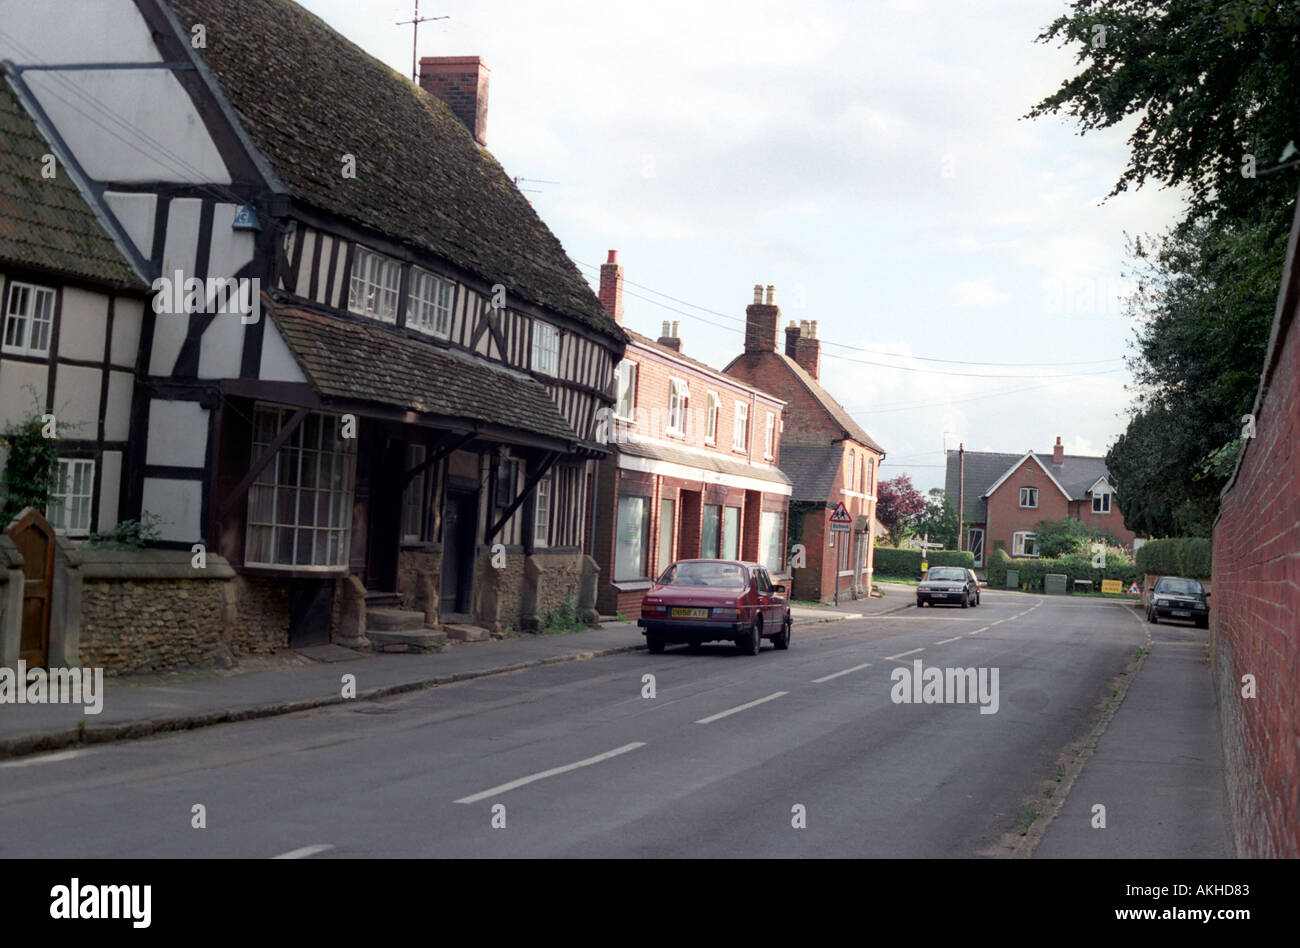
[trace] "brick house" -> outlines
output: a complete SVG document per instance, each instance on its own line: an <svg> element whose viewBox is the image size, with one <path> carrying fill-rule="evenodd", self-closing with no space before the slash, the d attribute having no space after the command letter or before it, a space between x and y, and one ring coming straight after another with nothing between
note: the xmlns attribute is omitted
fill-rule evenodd
<svg viewBox="0 0 1300 948"><path fill-rule="evenodd" d="M291 0L98 0L89 28L68 30L62 4L32 5L0 35L0 60L13 61L6 80L29 111L41 117L62 170L87 184L95 215L117 240L133 270L158 289L144 314L126 396L132 433L121 447L121 485L114 514L101 504L98 521L161 515L164 544L183 551L199 543L235 568L236 653L323 643L339 630L340 601L404 610L398 625L530 626L582 587L588 489L596 460L607 452L595 438L597 412L613 403L612 379L627 340L552 233L484 145L488 72L477 58L426 59L420 87L375 59ZM54 338L89 349L103 320L75 324L54 314ZM115 371L117 354L105 368L102 337L98 357L66 374Z"/></svg>
<svg viewBox="0 0 1300 948"><path fill-rule="evenodd" d="M616 376L616 402L608 421L613 457L601 465L594 494L595 556L602 572L597 604L602 614L638 614L640 599L652 580L675 559L705 557L763 562L774 576L785 574L787 517L791 486L779 467L783 401L683 354L678 324L665 322L657 341L624 327L630 340ZM623 324L622 286L623 270L613 250L601 269L600 298L616 322Z"/></svg>
<svg viewBox="0 0 1300 948"><path fill-rule="evenodd" d="M1300 286L1300 207L1292 223L1289 246L1257 394L1249 416L1256 428L1248 430L1237 464L1222 493L1220 511L1214 525L1210 622L1210 658L1223 739L1228 809L1238 856L1245 858L1300 858L1300 706L1295 687L1300 678L1300 450ZM1247 674L1253 677L1256 690L1251 697L1243 692Z"/></svg>
<svg viewBox="0 0 1300 948"><path fill-rule="evenodd" d="M1004 548L1011 556L1037 556L1035 532L1038 521L1053 521L1069 517L1108 531L1132 552L1136 534L1125 526L1113 482L1102 457L1066 455L1059 436L1051 455L1028 452L1022 455L995 452L947 451L945 488L961 512L964 536L962 548L975 554L976 568L983 568L986 549Z"/></svg>
<svg viewBox="0 0 1300 948"><path fill-rule="evenodd" d="M745 350L723 369L726 374L769 391L786 402L785 422L780 439L781 465L792 483L790 543L801 545L805 566L792 568L794 598L818 601L869 595L873 561L871 525L875 511L878 468L886 453L819 383L820 349L816 321L791 322L785 329L785 352L776 350L780 311L774 300L775 288L755 286L753 302L747 307ZM849 531L833 530L829 518L842 503L852 521Z"/></svg>

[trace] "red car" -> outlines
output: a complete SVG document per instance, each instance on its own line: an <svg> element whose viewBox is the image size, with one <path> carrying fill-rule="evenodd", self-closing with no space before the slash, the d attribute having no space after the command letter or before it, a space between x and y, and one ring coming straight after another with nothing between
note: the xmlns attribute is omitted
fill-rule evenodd
<svg viewBox="0 0 1300 948"><path fill-rule="evenodd" d="M788 649L790 641L792 620L784 586L773 584L766 568L760 564L731 560L697 559L678 561L669 566L643 598L638 626L643 629L649 651L658 654L670 643L686 643L694 649L706 641L731 640L747 654L758 655L763 638L770 638L777 649Z"/></svg>

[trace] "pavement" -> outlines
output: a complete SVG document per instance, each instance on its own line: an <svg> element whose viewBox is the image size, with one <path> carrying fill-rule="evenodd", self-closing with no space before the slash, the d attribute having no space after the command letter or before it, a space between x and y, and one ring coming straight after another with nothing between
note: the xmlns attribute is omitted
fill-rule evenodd
<svg viewBox="0 0 1300 948"><path fill-rule="evenodd" d="M102 712L90 715L82 705L0 705L0 759L33 753L299 712L351 700L374 699L485 676L503 674L555 663L590 659L644 648L644 638L634 622L607 622L597 628L568 633L507 638L469 644L451 644L441 652L426 654L353 653L353 661L337 661L338 648L328 661L233 674L212 670L106 679ZM891 595L839 607L792 606L796 626L857 619L904 609L912 600ZM354 675L354 695L344 696L345 675Z"/></svg>

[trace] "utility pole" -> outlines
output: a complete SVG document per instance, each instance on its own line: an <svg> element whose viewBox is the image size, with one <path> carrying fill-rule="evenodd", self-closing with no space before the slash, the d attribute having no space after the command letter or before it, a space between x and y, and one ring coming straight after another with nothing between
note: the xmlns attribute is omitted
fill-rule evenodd
<svg viewBox="0 0 1300 948"><path fill-rule="evenodd" d="M415 0L414 15L413 19L409 21L400 21L395 25L413 25L413 33L412 80L418 84L418 28L420 23L441 20L449 19L449 16L429 17L419 17L419 0Z"/></svg>
<svg viewBox="0 0 1300 948"><path fill-rule="evenodd" d="M964 525L964 442L959 442L959 482L958 515L958 550L963 552L965 548Z"/></svg>

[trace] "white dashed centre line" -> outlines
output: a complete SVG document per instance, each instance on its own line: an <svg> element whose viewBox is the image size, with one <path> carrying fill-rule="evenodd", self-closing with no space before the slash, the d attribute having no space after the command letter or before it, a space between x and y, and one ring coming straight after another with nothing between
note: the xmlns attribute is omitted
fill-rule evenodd
<svg viewBox="0 0 1300 948"><path fill-rule="evenodd" d="M907 651L891 656L886 656L886 660L900 660L902 657L914 654L925 650L923 647Z"/></svg>
<svg viewBox="0 0 1300 948"><path fill-rule="evenodd" d="M947 639L935 643L936 646L946 644L960 640L960 636Z"/></svg>
<svg viewBox="0 0 1300 948"><path fill-rule="evenodd" d="M272 857L274 859L302 859L335 848L332 844L317 844L297 849Z"/></svg>
<svg viewBox="0 0 1300 948"><path fill-rule="evenodd" d="M991 626L986 626L979 629L966 634L970 635L979 634L979 633L987 630Z"/></svg>
<svg viewBox="0 0 1300 948"><path fill-rule="evenodd" d="M45 754L27 759L0 763L0 768L17 768L56 762L77 758L85 754L86 750L71 750Z"/></svg>
<svg viewBox="0 0 1300 948"><path fill-rule="evenodd" d="M633 742L607 752L576 762L524 777L454 801L463 804L470 804L552 776L595 764L645 746L645 742Z"/></svg>
<svg viewBox="0 0 1300 948"><path fill-rule="evenodd" d="M865 663L816 679L811 683L822 683L872 666L870 663Z"/></svg>
<svg viewBox="0 0 1300 948"><path fill-rule="evenodd" d="M786 691L780 691L770 695L727 710L696 721L697 724L707 724L720 719L750 708L760 705L788 694Z"/></svg>

